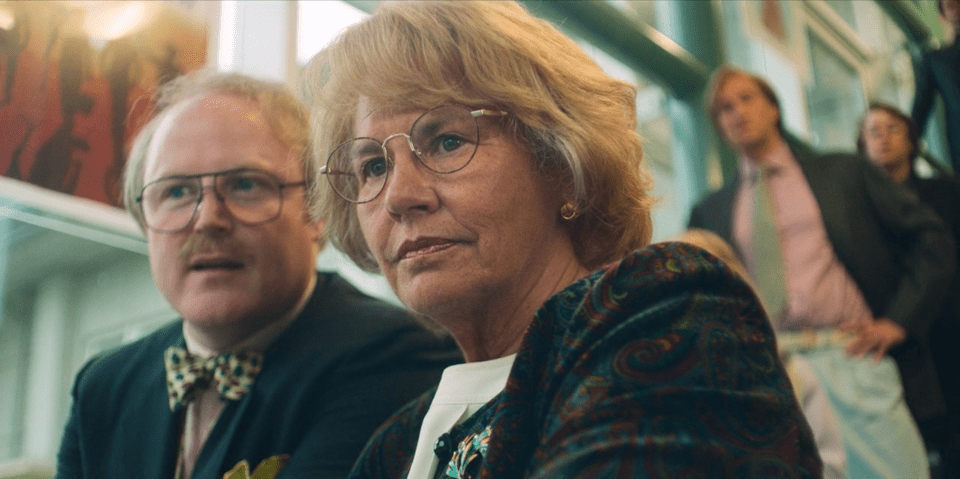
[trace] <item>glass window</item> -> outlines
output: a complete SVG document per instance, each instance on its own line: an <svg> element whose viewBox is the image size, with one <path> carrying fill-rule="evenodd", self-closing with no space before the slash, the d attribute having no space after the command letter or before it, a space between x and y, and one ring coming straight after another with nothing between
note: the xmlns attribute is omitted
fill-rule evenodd
<svg viewBox="0 0 960 479"><path fill-rule="evenodd" d="M653 223L654 240L664 240L680 233L687 227L685 221L687 217L686 205L678 193L682 190L677 187L678 173L675 161L673 123L667 112L668 94L660 87L641 78L638 82L637 109L639 130L644 142L644 161L653 178L653 191L649 194L658 199L651 211Z"/></svg>
<svg viewBox="0 0 960 479"><path fill-rule="evenodd" d="M298 4L297 39L297 63L301 66L307 63L314 55L328 44L345 28L367 17L367 13L343 1L318 1L300 0ZM400 304L383 276L368 273L360 269L344 254L332 247L327 246L318 257L318 269L326 271L334 271L349 281L355 286L366 293L396 304Z"/></svg>
<svg viewBox="0 0 960 479"><path fill-rule="evenodd" d="M885 39L882 44L887 48L878 48L871 62L871 70L874 81L869 96L898 106L905 111L910 111L914 94L914 77L911 57L906 45L907 41L905 36L889 17L883 16L883 23L884 28L880 29L884 34Z"/></svg>
<svg viewBox="0 0 960 479"><path fill-rule="evenodd" d="M636 16L645 23L649 25L656 25L656 0L607 0L611 5L630 17Z"/></svg>
<svg viewBox="0 0 960 479"><path fill-rule="evenodd" d="M858 5L859 31L861 39L871 48L873 54L869 59L869 80L867 90L867 98L879 100L899 107L906 112L910 110L914 93L914 77L910 54L907 48L908 42L907 37L888 15L883 12L871 1L866 5Z"/></svg>
<svg viewBox="0 0 960 479"><path fill-rule="evenodd" d="M677 194L678 189L674 186L675 178L672 123L666 111L667 94L661 87L645 79L637 72L590 43L579 39L580 45L598 64L607 74L637 86L636 110L638 119L638 130L644 140L644 161L654 180L654 190L650 193L659 200L652 211L653 229L659 239L677 234L685 228L684 220L686 216L683 204Z"/></svg>
<svg viewBox="0 0 960 479"><path fill-rule="evenodd" d="M15 180L0 177L0 379L8 386L0 394L0 463L27 457L34 459L41 468L53 463L70 400L69 388L77 371L89 357L108 348L134 339L150 329L175 319L176 315L155 288L145 253L146 247L139 229L128 215L119 209L40 188ZM112 335L118 331L126 331L125 335L110 341L90 341L95 337Z"/></svg>
<svg viewBox="0 0 960 479"><path fill-rule="evenodd" d="M344 28L365 18L367 14L357 8L342 1L318 1L300 0L298 4L297 43L297 61L299 65L304 65L316 53L336 37Z"/></svg>
<svg viewBox="0 0 960 479"><path fill-rule="evenodd" d="M0 462L20 457L22 453L22 441L24 389L27 359L28 325L23 319L31 313L23 310L31 303L30 298L24 297L18 301L4 300L4 296L0 293L0 357L0 381L9 387L0 388ZM9 236L9 230L4 224L10 220L0 220L0 235Z"/></svg>
<svg viewBox="0 0 960 479"><path fill-rule="evenodd" d="M858 2L852 2L849 0L827 0L826 2L848 25L853 26L856 24L856 16L853 4Z"/></svg>
<svg viewBox="0 0 960 479"><path fill-rule="evenodd" d="M846 62L814 33L808 31L813 82L807 86L807 104L811 125L812 144L822 149L850 150L857 135L857 123L865 108L862 86L858 72Z"/></svg>

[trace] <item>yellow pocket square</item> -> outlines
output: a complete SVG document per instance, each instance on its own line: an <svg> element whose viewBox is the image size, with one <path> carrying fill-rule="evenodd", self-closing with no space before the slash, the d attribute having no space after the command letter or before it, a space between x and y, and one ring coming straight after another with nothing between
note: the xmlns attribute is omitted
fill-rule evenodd
<svg viewBox="0 0 960 479"><path fill-rule="evenodd" d="M245 460L240 461L234 468L223 476L223 479L274 479L279 473L289 460L289 455L286 454L270 457L262 461L250 475L248 462Z"/></svg>

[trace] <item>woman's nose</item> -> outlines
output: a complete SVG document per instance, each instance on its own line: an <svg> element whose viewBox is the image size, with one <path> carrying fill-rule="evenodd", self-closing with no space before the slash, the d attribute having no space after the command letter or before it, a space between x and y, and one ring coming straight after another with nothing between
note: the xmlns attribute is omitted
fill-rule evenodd
<svg viewBox="0 0 960 479"><path fill-rule="evenodd" d="M384 144L392 160L391 167L383 193L386 207L390 213L403 216L416 212L428 212L434 210L438 205L437 197L434 190L435 174L425 167L415 153L413 144L406 135L393 135L386 140ZM398 136L402 136L405 141L401 142L393 141L394 148L392 149L386 144Z"/></svg>

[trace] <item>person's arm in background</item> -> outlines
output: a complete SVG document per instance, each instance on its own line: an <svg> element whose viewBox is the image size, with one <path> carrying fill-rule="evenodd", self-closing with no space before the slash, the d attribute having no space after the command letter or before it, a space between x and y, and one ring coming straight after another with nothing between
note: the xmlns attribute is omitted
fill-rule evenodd
<svg viewBox="0 0 960 479"><path fill-rule="evenodd" d="M937 92L930 69L926 53L914 63L915 83L915 93L911 116L918 128L920 133L922 134L933 108Z"/></svg>
<svg viewBox="0 0 960 479"><path fill-rule="evenodd" d="M858 330L858 337L847 349L849 353L857 355L870 353L878 359L911 336L925 341L931 323L942 305L956 269L955 243L947 226L932 209L921 203L918 197L905 189L895 185L873 164L863 159L860 163L860 175L867 194L883 226L901 250L900 264L904 271L900 283L885 312L872 323Z"/></svg>

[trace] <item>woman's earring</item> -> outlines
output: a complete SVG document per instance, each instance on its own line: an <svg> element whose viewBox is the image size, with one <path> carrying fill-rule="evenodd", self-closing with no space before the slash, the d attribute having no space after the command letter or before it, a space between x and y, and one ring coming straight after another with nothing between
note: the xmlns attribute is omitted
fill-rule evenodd
<svg viewBox="0 0 960 479"><path fill-rule="evenodd" d="M560 211L560 216L565 220L571 220L578 216L580 212L576 204L572 201L568 201L561 206Z"/></svg>

